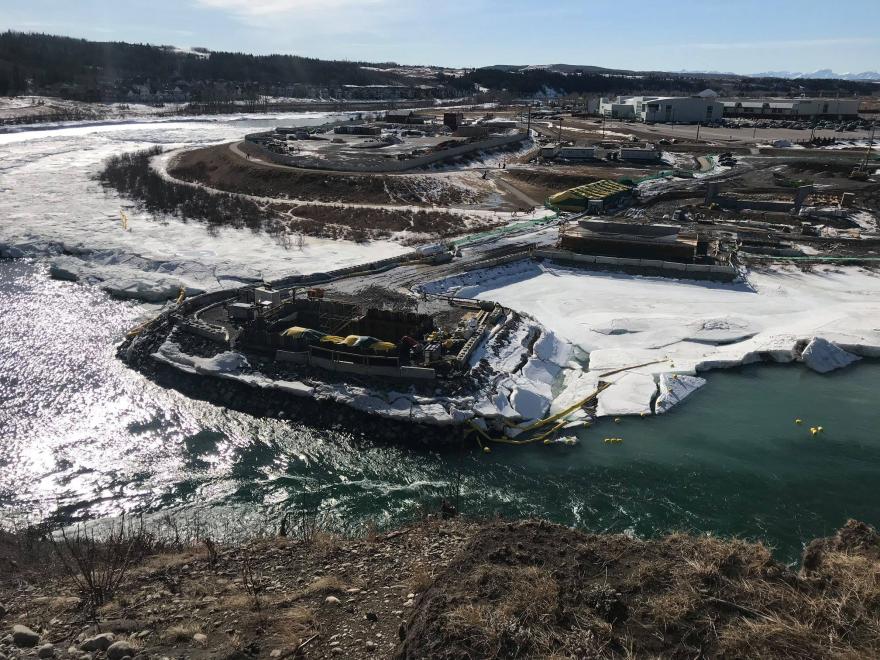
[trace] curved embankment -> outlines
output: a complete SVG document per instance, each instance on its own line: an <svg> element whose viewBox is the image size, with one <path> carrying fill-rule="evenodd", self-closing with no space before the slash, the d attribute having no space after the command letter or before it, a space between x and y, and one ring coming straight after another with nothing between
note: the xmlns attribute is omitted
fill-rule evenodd
<svg viewBox="0 0 880 660"><path fill-rule="evenodd" d="M392 175L329 172L291 168L278 169L254 160L247 161L229 149L229 143L201 149L184 149L168 152L155 161L157 172L175 183L195 184L220 192L234 193L259 201L297 205L340 206L368 209L422 210L426 208L451 213L495 214L478 208L480 197L488 191L475 188L486 185L476 174L468 186L458 185L442 173L413 173ZM290 197L291 191L297 191L299 197Z"/></svg>

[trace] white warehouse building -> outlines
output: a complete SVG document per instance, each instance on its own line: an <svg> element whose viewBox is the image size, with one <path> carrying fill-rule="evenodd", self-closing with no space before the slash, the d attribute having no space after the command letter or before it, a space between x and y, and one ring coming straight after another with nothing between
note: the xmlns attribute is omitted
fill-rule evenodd
<svg viewBox="0 0 880 660"><path fill-rule="evenodd" d="M859 100L850 98L844 99L801 98L789 99L720 99L709 89L696 96L686 97L653 97L649 96L621 97L614 99L600 99L599 113L612 119L633 119L648 122L675 123L710 123L726 117L739 117L813 120L823 118L858 118Z"/></svg>
<svg viewBox="0 0 880 660"><path fill-rule="evenodd" d="M633 119L649 122L692 123L704 123L718 121L723 117L724 107L713 95L688 97L656 97L644 96L621 98L614 100L603 99L600 103L600 113L609 118L622 119Z"/></svg>

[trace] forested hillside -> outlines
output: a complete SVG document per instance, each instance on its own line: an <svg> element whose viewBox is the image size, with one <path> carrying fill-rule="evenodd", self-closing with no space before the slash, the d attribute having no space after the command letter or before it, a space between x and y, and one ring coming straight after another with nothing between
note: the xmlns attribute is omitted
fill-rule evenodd
<svg viewBox="0 0 880 660"><path fill-rule="evenodd" d="M96 42L65 37L7 31L0 35L0 95L25 91L28 79L37 90L58 84L93 89L134 79L148 79L155 85L166 85L178 80L191 81L221 81L255 84L266 83L335 85L346 84L362 85L394 82L398 77L385 72L361 68L363 63L324 60L288 55L257 56L240 53L179 51L169 47L117 42Z"/></svg>

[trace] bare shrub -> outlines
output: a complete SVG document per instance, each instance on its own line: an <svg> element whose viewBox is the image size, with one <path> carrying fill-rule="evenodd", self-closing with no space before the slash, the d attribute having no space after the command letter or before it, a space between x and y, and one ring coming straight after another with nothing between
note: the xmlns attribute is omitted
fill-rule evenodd
<svg viewBox="0 0 880 660"><path fill-rule="evenodd" d="M263 606L262 597L265 591L266 584L261 570L255 566L252 556L246 551L241 558L240 571L243 589L250 599L252 608L256 611L261 611Z"/></svg>
<svg viewBox="0 0 880 660"><path fill-rule="evenodd" d="M217 548L215 542L209 537L204 538L204 544L208 553L209 564L213 568L217 567L219 557Z"/></svg>
<svg viewBox="0 0 880 660"><path fill-rule="evenodd" d="M52 537L54 550L66 575L80 593L83 599L93 611L111 600L119 589L132 565L151 553L155 547L155 538L141 525L127 524L125 519L118 524L111 524L104 535L97 537L94 528L89 530L80 525L71 533L63 529L56 536Z"/></svg>

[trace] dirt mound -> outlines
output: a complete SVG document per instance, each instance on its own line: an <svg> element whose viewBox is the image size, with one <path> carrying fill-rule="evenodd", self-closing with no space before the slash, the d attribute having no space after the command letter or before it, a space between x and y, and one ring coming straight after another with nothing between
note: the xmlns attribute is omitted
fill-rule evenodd
<svg viewBox="0 0 880 660"><path fill-rule="evenodd" d="M877 657L880 652L880 585L876 546L877 533L869 526L851 523L823 545L823 560L809 577L801 577L772 559L769 550L759 544L677 534L648 542L621 535L592 535L543 522L526 521L487 525L417 601L396 658L595 657L756 657L771 658Z"/></svg>
<svg viewBox="0 0 880 660"><path fill-rule="evenodd" d="M233 153L226 144L192 150L180 154L169 165L169 173L176 178L205 185L223 191L284 199L285 198L315 201L370 204L456 205L470 205L478 202L479 195L470 189L413 175L381 175L362 174L350 175L330 172L278 168L258 161L259 152L254 151L254 158L247 161ZM243 144L244 151L253 148Z"/></svg>

